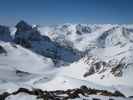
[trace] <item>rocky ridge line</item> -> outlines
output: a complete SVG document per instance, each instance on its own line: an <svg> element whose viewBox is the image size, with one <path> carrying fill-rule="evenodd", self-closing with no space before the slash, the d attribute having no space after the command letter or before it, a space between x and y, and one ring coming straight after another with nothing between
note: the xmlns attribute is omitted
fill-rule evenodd
<svg viewBox="0 0 133 100"><path fill-rule="evenodd" d="M2 94L0 94L0 100L5 100L8 96L12 95L16 95L20 93L28 93L26 94L37 96L37 99L50 100L65 100L79 98L81 95L87 97L90 95L109 96L117 97L121 97L126 98L122 93L118 91L112 92L111 92L104 90L100 90L88 88L85 86L81 86L80 88L72 89L64 90L48 91L44 91L40 89L35 89L29 90L25 88L20 88L16 91L11 93L5 92Z"/></svg>

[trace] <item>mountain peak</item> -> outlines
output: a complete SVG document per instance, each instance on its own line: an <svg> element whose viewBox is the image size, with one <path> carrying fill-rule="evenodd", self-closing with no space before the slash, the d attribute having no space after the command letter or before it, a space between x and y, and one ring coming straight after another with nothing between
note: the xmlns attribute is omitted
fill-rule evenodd
<svg viewBox="0 0 133 100"><path fill-rule="evenodd" d="M16 26L18 32L19 31L27 31L32 29L32 26L30 25L26 22L22 20L18 22Z"/></svg>

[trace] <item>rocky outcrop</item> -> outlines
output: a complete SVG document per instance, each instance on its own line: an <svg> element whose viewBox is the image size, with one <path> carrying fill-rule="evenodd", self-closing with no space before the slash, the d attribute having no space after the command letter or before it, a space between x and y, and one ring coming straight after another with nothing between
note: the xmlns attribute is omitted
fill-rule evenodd
<svg viewBox="0 0 133 100"><path fill-rule="evenodd" d="M88 71L82 76L86 77L97 73L98 74L104 73L106 71L110 70L110 73L113 73L111 74L117 77L121 77L123 75L123 71L126 67L128 65L124 62L125 58L123 58L119 61L117 61L114 63L112 63L112 60L111 60L107 62L99 60L94 57L91 57L87 59L86 58L85 63L88 64ZM113 61L115 61L114 59Z"/></svg>
<svg viewBox="0 0 133 100"><path fill-rule="evenodd" d="M64 46L60 46L58 43L54 42L48 37L40 34L40 33L37 29L36 27L33 27L28 24L24 21L20 21L16 26L17 30L15 36L14 42L37 53L44 56L52 58L54 61L57 61L57 62L54 63L57 63L59 61L56 60L60 60L68 63L78 60L80 57L80 52L77 52L79 51L72 49L74 48L69 48Z"/></svg>
<svg viewBox="0 0 133 100"><path fill-rule="evenodd" d="M1 25L0 26L0 40L3 41L7 42L12 41L12 36L11 38L9 27Z"/></svg>
<svg viewBox="0 0 133 100"><path fill-rule="evenodd" d="M100 62L97 62L91 65L89 71L84 74L84 77L91 75L95 73L101 73L107 71L105 70L109 67L109 63L108 65L107 63L103 61L98 61Z"/></svg>
<svg viewBox="0 0 133 100"><path fill-rule="evenodd" d="M0 95L0 100L6 100L4 99L11 95L15 95L21 93L26 93L30 95L34 95L37 96L38 99L49 100L63 100L74 99L80 97L82 94L82 96L86 96L86 97L90 95L95 95L110 96L118 97L122 97L126 98L125 97L120 91L111 92L104 90L91 89L86 87L87 86L82 86L79 88L73 89L69 89L65 91L64 90L48 91L44 91L40 89L37 89L29 90L25 88L20 88L16 91L11 93L8 93L6 92Z"/></svg>
<svg viewBox="0 0 133 100"><path fill-rule="evenodd" d="M19 32L26 32L33 29L32 28L32 27L24 21L22 19L16 26L17 30L17 34Z"/></svg>
<svg viewBox="0 0 133 100"><path fill-rule="evenodd" d="M87 26L82 26L81 24L77 24L79 25L76 25L76 33L80 35L81 35L85 33L85 34L90 33L92 32L91 28Z"/></svg>
<svg viewBox="0 0 133 100"><path fill-rule="evenodd" d="M32 48L32 43L30 42L35 41L40 41L42 37L41 36L39 32L35 29L30 26L30 25L23 21L20 21L16 26L17 30L15 36L15 40L14 38L15 43L22 45L24 47L28 48Z"/></svg>
<svg viewBox="0 0 133 100"><path fill-rule="evenodd" d="M4 47L0 45L0 54L6 54L8 52L3 48Z"/></svg>
<svg viewBox="0 0 133 100"><path fill-rule="evenodd" d="M30 73L18 70L16 70L16 75L20 77L28 75L30 75Z"/></svg>
<svg viewBox="0 0 133 100"><path fill-rule="evenodd" d="M111 72L114 76L119 77L121 77L123 74L123 70L127 68L126 67L129 65L124 62L125 58L122 58L121 61L120 60L117 64L113 65L112 70L111 68Z"/></svg>

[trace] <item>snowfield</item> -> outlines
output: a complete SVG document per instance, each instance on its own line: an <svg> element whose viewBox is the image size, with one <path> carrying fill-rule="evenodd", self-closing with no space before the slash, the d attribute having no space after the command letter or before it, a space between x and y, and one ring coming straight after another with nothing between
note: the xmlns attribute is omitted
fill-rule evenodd
<svg viewBox="0 0 133 100"><path fill-rule="evenodd" d="M83 85L87 86L89 88L101 90L106 90L110 92L120 91L126 98L120 97L116 97L104 96L95 94L88 97L81 95L77 98L72 100L93 100L94 98L102 100L130 100L133 98L127 98L132 96L133 96L133 48L133 25L112 25L108 24L102 25L73 24L68 24L52 26L44 26L46 27L38 26L31 26L26 23L22 21L17 24L16 27L11 27L11 28L0 26L0 92L1 94L5 92L11 93L15 91L20 88L26 88L30 90L34 88L38 88L44 90L50 91L61 90L65 90L78 88ZM24 93L18 93L20 94L12 95L8 96L5 100L44 100L42 99L37 99L35 95L31 95Z"/></svg>

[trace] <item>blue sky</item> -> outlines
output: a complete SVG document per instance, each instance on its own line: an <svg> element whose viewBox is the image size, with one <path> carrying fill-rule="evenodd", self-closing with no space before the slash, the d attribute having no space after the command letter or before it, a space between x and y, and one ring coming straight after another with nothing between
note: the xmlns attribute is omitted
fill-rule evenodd
<svg viewBox="0 0 133 100"><path fill-rule="evenodd" d="M72 23L79 23L98 24L105 24L109 23L114 24L118 23L119 24L128 24L133 23L133 0L0 0L0 24L12 25L16 24L19 20L25 20L32 24L50 25L53 24Z"/></svg>

